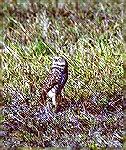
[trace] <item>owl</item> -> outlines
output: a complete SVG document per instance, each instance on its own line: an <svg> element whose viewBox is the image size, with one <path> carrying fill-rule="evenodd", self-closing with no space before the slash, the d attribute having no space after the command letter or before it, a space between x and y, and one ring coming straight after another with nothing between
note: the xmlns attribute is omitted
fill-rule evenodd
<svg viewBox="0 0 126 150"><path fill-rule="evenodd" d="M54 108L61 103L61 93L63 89L68 78L68 64L65 58L63 57L57 57L59 56L55 57L54 56L52 64L51 69L46 79L42 84L41 91L40 103L44 105L44 107L47 103L47 97L51 98L53 106L54 106Z"/></svg>

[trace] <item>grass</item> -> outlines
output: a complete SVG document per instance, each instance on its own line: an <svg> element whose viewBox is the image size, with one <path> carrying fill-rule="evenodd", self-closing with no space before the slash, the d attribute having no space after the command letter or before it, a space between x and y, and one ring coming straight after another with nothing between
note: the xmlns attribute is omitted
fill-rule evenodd
<svg viewBox="0 0 126 150"><path fill-rule="evenodd" d="M16 5L12 5L5 3L3 5L3 27L4 37L0 37L5 44L2 50L2 85L4 90L7 87L20 89L21 92L32 97L29 101L33 103L39 99L41 84L45 78L51 66L52 57L56 55L62 55L67 59L69 66L69 75L67 83L65 87L65 95L73 101L77 101L90 98L93 96L104 95L98 102L99 107L106 106L110 100L109 96L122 91L125 84L124 71L125 73L123 62L125 62L125 45L122 28L123 28L123 3L120 1L110 1L100 1L102 2L94 1L90 2L86 1L78 3L67 2L65 6L60 5L57 9L53 2L44 3L36 1L37 2L30 5L25 5L22 3ZM12 102L12 95L5 92L2 102L7 104ZM96 146L95 141L87 147L94 147L91 149L97 149ZM94 120L89 121L89 126L95 124ZM114 123L112 119L110 124Z"/></svg>

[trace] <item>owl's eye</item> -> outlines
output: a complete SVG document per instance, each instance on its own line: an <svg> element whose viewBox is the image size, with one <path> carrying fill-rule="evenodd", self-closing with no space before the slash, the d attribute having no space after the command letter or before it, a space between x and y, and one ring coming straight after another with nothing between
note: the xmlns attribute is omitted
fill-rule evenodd
<svg viewBox="0 0 126 150"><path fill-rule="evenodd" d="M61 67L65 67L65 65L60 65Z"/></svg>
<svg viewBox="0 0 126 150"><path fill-rule="evenodd" d="M56 63L58 60L59 59L55 59Z"/></svg>

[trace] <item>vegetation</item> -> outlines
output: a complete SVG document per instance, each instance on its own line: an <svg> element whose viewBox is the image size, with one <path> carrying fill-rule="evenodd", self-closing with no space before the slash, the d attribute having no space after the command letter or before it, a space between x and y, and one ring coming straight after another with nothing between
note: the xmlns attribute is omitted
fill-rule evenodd
<svg viewBox="0 0 126 150"><path fill-rule="evenodd" d="M123 88L126 84L124 75L125 63L123 63L126 56L125 51L125 35L123 35L124 13L124 9L123 2L119 1L84 1L80 1L61 3L57 1L50 1L46 3L37 0L33 2L32 1L19 3L13 2L1 4L3 11L1 15L3 18L3 28L0 32L5 36L0 37L2 53L2 86L1 91L2 99L1 104L2 112L1 121L3 125L3 129L6 134L3 138L4 144L8 149L11 148L23 146L38 147L70 147L73 149L94 149L107 148L122 149L125 136L123 139L123 103L122 98ZM67 60L69 65L69 77L65 89L65 100L66 102L60 112L56 114L49 112L49 114L44 114L43 110L38 106L40 93L41 83L45 78L49 70L53 56L58 55L64 56Z"/></svg>

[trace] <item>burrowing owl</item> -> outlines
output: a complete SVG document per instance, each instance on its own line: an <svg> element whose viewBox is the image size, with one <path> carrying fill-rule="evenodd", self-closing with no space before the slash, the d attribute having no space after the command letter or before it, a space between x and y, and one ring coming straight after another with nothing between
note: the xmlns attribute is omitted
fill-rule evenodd
<svg viewBox="0 0 126 150"><path fill-rule="evenodd" d="M59 102L57 100L58 96L61 95L61 92L68 78L68 64L65 58L61 57L54 57L53 60L51 68L51 70L48 75L47 78L42 85L41 92L41 103L44 105L46 105L46 101L47 95L52 99L53 106L57 106Z"/></svg>

